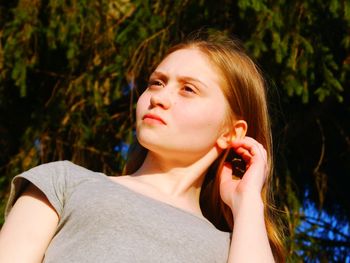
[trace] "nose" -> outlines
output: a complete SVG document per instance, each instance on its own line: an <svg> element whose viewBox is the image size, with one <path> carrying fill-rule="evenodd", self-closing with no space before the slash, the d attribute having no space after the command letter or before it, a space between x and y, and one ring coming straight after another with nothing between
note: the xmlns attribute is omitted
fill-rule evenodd
<svg viewBox="0 0 350 263"><path fill-rule="evenodd" d="M150 105L152 108L156 107L160 107L163 109L169 109L169 108L171 105L170 96L167 92L163 90L163 91L160 92L160 91L157 92L152 94L150 98Z"/></svg>

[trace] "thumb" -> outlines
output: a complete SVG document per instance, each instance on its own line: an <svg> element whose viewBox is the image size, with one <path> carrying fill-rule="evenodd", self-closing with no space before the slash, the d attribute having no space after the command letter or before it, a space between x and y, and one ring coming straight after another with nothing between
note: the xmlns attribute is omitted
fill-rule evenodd
<svg viewBox="0 0 350 263"><path fill-rule="evenodd" d="M234 180L232 177L232 167L230 163L224 163L220 175L220 194L221 198L225 204L226 203L229 207L232 207L232 200L233 194L236 188L239 181L240 180Z"/></svg>
<svg viewBox="0 0 350 263"><path fill-rule="evenodd" d="M220 175L220 184L225 183L232 181L232 167L231 163L227 162L226 161L223 165Z"/></svg>

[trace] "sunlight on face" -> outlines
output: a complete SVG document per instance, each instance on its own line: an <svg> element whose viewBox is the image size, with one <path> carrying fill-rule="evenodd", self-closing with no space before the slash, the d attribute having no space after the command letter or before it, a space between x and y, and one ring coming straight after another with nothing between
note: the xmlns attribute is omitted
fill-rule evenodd
<svg viewBox="0 0 350 263"><path fill-rule="evenodd" d="M173 156L177 158L188 158L193 155L196 158L205 154L216 145L217 138L222 133L226 115L227 103L219 84L220 80L218 72L210 63L205 55L197 49L182 49L172 53L165 58L151 75L147 89L140 97L137 104L137 137L141 145L150 150L158 153Z"/></svg>

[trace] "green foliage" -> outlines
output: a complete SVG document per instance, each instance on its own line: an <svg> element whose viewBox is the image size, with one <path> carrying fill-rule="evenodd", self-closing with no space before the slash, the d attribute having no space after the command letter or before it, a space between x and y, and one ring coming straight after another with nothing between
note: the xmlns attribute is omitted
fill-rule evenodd
<svg viewBox="0 0 350 263"><path fill-rule="evenodd" d="M0 156L0 198L6 201L10 179L15 175L39 163L62 159L69 159L88 168L111 174L120 173L125 161L121 154L113 149L122 143L132 144L134 119L133 112L136 99L144 86L149 73L160 60L167 48L187 34L203 26L213 31L218 30L238 36L248 51L262 67L271 83L272 105L276 110L273 116L275 136L278 146L277 166L276 196L280 196L281 207L284 212L289 232L287 241L291 263L301 259L297 251L302 251L312 259L325 246L317 245L314 250L304 246L299 241L308 237L297 233L298 227L305 217L301 211L304 190L307 186L315 191L313 200L322 206L334 202L338 207L343 205L337 195L328 193L326 187L317 187L315 164L325 176L333 184L341 182L340 176L348 167L349 142L348 138L349 126L347 119L350 115L349 102L350 42L350 2L345 0L273 1L264 0L212 1L178 0L174 1L112 0L87 1L83 0L57 0L39 1L20 0L0 5L0 145L2 149ZM316 118L324 130L324 140L318 141L313 132ZM326 152L320 159L318 150L321 143ZM341 183L336 192L345 193ZM333 150L333 141L337 142L338 148ZM350 218L345 211L340 216ZM5 206L3 200L0 206L0 211ZM334 114L341 117L335 119Z"/></svg>
<svg viewBox="0 0 350 263"><path fill-rule="evenodd" d="M315 95L321 101L330 96L336 97L340 103L343 99L342 93L345 82L340 80L341 74L349 75L348 58L345 53L349 50L348 37L346 30L350 22L350 18L347 10L349 5L347 1L340 2L335 0L328 3L321 1L296 1L290 2L282 1L272 4L261 1L247 1L239 1L241 19L248 19L251 14L248 9L260 14L255 17L256 24L251 33L252 35L246 44L254 56L266 60L274 56L275 60L281 69L282 74L279 80L289 96L299 95L304 103L308 103L310 95Z"/></svg>

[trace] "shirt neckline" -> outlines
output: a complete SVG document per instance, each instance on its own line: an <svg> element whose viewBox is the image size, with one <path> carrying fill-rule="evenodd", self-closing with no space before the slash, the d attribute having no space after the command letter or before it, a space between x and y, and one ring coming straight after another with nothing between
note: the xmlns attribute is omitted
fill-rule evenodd
<svg viewBox="0 0 350 263"><path fill-rule="evenodd" d="M158 204L160 204L164 206L170 207L179 211L182 213L189 215L209 224L213 227L219 231L224 232L226 232L218 229L207 219L203 216L204 217L201 217L195 214L181 208L168 203L162 201L147 195L143 194L132 189L128 187L127 186L113 180L112 181L112 177L117 177L115 176L109 176L105 174L102 173L106 179L108 181L113 184L118 186L118 187L123 189L139 197L141 197L144 199L146 199Z"/></svg>

